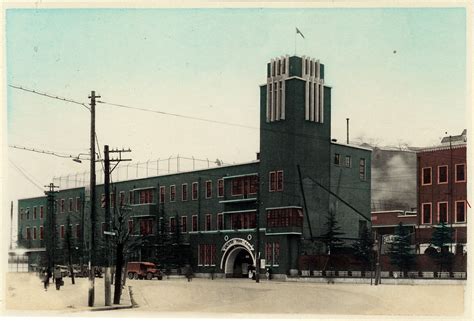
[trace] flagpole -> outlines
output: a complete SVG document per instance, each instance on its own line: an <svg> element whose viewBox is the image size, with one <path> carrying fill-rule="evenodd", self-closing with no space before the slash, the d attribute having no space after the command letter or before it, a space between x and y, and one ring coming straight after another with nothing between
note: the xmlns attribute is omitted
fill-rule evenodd
<svg viewBox="0 0 474 321"><path fill-rule="evenodd" d="M297 53L296 48L296 38L297 32L295 32L294 37L295 52L295 57Z"/></svg>

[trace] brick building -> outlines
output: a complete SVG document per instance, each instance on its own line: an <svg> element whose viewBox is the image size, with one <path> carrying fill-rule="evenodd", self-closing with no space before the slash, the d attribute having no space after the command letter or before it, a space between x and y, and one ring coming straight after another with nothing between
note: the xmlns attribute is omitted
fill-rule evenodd
<svg viewBox="0 0 474 321"><path fill-rule="evenodd" d="M421 150L417 153L417 188L418 220L417 240L421 254L429 244L432 234L434 226L444 222L454 229L453 239L454 243L450 248L454 252L454 244L460 244L465 246L466 242L467 210L468 206L467 193L466 140L459 140L457 135L449 145L449 140L443 139L445 144L438 147L428 148ZM462 136L466 137L464 131Z"/></svg>
<svg viewBox="0 0 474 321"><path fill-rule="evenodd" d="M260 256L276 275L286 274L297 267L297 259L303 251L308 251L306 239L316 238L325 232L324 224L329 211L334 212L347 240L355 239L370 217L371 151L363 148L331 142L331 88L324 83L324 65L317 60L306 57L286 56L273 59L266 66L267 82L260 86L260 144L259 159L243 164L116 182L113 186L116 190L116 206L127 205L132 209L126 223L132 235L147 240L129 254L132 258L159 262L154 245L157 236L167 227L165 232L189 247L191 255L189 261L196 273L213 273L229 276L243 276L249 265L256 265L257 220L260 227ZM44 264L45 250L54 249L57 262L64 261L67 236L69 232L76 263L87 257L90 226L89 207L94 205L98 216L96 231L97 265L102 264L103 256L104 204L90 204L86 188L61 190L55 194L56 207L49 210L46 196L19 200L19 222L18 227L19 245L28 249L31 263ZM54 236L51 248L45 243L48 233ZM97 185L97 200L103 193L103 185ZM306 205L303 201L301 185L306 196ZM343 203L350 203L359 213ZM298 174L298 165L301 170L301 183Z"/></svg>

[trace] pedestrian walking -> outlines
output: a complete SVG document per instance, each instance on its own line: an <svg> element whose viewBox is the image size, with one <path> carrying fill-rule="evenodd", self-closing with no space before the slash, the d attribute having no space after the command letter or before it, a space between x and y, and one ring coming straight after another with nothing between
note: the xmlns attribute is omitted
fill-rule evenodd
<svg viewBox="0 0 474 321"><path fill-rule="evenodd" d="M192 281L193 272L191 266L188 266L186 271L186 275L188 282Z"/></svg>
<svg viewBox="0 0 474 321"><path fill-rule="evenodd" d="M60 268L57 266L56 265L53 276L55 280L56 290L60 290L60 286L61 286L63 281L62 280L62 274Z"/></svg>
<svg viewBox="0 0 474 321"><path fill-rule="evenodd" d="M46 292L49 286L49 279L50 277L48 272L45 268L44 270L43 268L42 275L43 280L42 280L44 284L44 289Z"/></svg>

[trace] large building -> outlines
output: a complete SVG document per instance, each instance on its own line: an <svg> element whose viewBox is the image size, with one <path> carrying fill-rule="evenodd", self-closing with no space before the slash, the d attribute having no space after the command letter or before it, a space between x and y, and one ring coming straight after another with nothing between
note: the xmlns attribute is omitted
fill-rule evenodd
<svg viewBox="0 0 474 321"><path fill-rule="evenodd" d="M257 239L260 239L260 257L276 275L284 275L297 268L298 257L304 253L325 250L318 238L326 231L325 223L330 212L334 213L346 240L355 240L370 220L371 150L363 148L331 142L331 89L324 81L325 67L319 61L308 57L284 56L272 60L266 65L267 81L260 86L260 148L258 159L248 163L118 182L113 184L117 196L116 207L127 204L131 209L125 223L135 239L141 238L139 245L129 250L129 258L161 262L156 250L156 241L163 231L176 242L188 245L190 252L189 262L196 273L215 273L228 276L242 276L250 265L257 265ZM56 262L65 260L66 249L73 253L73 261L84 263L87 257L90 223L88 190L83 187L58 191L54 196L56 206L48 208L47 196L19 200L19 245L28 248L30 263L44 264L46 253L53 251ZM96 264L101 265L104 257L103 234L106 229L103 203L94 204L98 214L95 234ZM97 185L97 200L103 195L104 185Z"/></svg>
<svg viewBox="0 0 474 321"><path fill-rule="evenodd" d="M451 251L463 252L467 241L467 210L468 206L467 197L466 136L466 130L461 135L443 138L440 146L420 150L417 154L417 187L418 221L419 226L416 237L421 254L430 244L434 226L438 225L444 222L453 228L453 243L450 247Z"/></svg>

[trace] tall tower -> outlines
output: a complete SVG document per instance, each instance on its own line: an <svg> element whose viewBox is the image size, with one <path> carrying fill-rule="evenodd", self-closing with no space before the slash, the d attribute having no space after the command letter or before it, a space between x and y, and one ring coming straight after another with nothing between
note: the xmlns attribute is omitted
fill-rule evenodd
<svg viewBox="0 0 474 321"><path fill-rule="evenodd" d="M298 178L297 165L302 169L303 179L309 176L324 185L329 186L330 179L331 127L331 88L325 85L324 78L324 65L317 60L307 57L286 56L273 59L267 64L267 83L260 86L260 177L264 184L262 188L267 190L262 195L262 204L261 213L265 213L266 208L265 204L282 207L295 206L303 206ZM313 234L317 235L321 222L320 216L324 217L328 214L329 194L320 188L311 188L311 196L308 201L313 203L310 217ZM282 172L276 179L282 179L283 187L276 191L271 191L272 179L275 179L274 173ZM308 225L304 223L304 236L309 234Z"/></svg>

